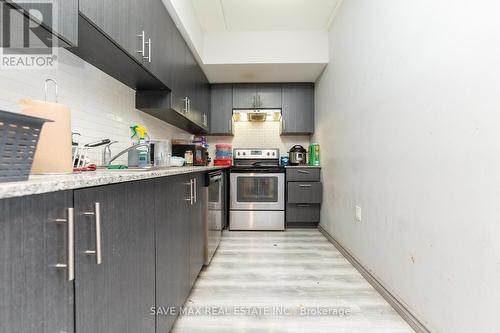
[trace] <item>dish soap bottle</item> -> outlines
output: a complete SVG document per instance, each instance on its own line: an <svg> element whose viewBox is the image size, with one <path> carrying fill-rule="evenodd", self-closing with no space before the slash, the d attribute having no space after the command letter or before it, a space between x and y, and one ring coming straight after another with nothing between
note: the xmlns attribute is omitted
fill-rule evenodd
<svg viewBox="0 0 500 333"><path fill-rule="evenodd" d="M144 146L138 147L135 150L137 154L137 166L140 168L146 168L149 164L149 146L150 139L144 127L136 125L131 127L132 133L131 138L136 138L135 144L147 144L148 146Z"/></svg>

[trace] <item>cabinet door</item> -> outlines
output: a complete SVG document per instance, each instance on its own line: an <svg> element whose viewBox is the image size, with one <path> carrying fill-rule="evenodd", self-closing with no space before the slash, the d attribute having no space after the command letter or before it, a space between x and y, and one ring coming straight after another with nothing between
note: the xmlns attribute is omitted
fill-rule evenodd
<svg viewBox="0 0 500 333"><path fill-rule="evenodd" d="M171 99L172 109L180 113L184 113L185 109L185 99L188 95L188 88L186 76L187 71L186 56L186 45L179 31L176 29L172 35L171 55L172 59L172 72L171 95Z"/></svg>
<svg viewBox="0 0 500 333"><path fill-rule="evenodd" d="M234 84L233 87L233 108L238 109L252 109L257 107L257 88L255 84Z"/></svg>
<svg viewBox="0 0 500 333"><path fill-rule="evenodd" d="M152 180L148 180L84 189L75 191L76 237L76 281L75 285L76 311L76 331L83 333L105 332L110 333L150 333L155 331L155 317L150 315L149 310L155 303L154 201L151 194L154 187ZM97 263L99 244L101 249L102 263ZM93 254L88 254L87 250L98 252ZM101 208L95 207L97 202Z"/></svg>
<svg viewBox="0 0 500 333"><path fill-rule="evenodd" d="M74 315L73 310L74 304L73 281L68 281L66 269L57 269L55 264L68 264L68 208L72 206L72 191L67 191L17 198L0 200L0 280L0 332L38 332L42 333L65 332L73 332ZM58 223L55 219L61 219Z"/></svg>
<svg viewBox="0 0 500 333"><path fill-rule="evenodd" d="M271 109L275 108L277 109L282 107L282 88L281 84L258 84L257 87L257 103L259 108Z"/></svg>
<svg viewBox="0 0 500 333"><path fill-rule="evenodd" d="M142 14L145 10L140 1L130 0L79 0L79 6L81 14L83 15L120 46L124 50L130 55L142 63L143 59L143 54L136 52L142 49L142 31L145 31L145 27L141 25Z"/></svg>
<svg viewBox="0 0 500 333"><path fill-rule="evenodd" d="M231 84L216 84L211 86L211 102L210 133L215 134L232 134L232 123L233 101L233 88Z"/></svg>
<svg viewBox="0 0 500 333"><path fill-rule="evenodd" d="M282 118L282 134L310 134L314 133L314 84L310 83L292 83L288 84L284 84L282 88L283 95Z"/></svg>
<svg viewBox="0 0 500 333"><path fill-rule="evenodd" d="M201 124L201 78L203 74L190 50L186 44L186 71L185 75L187 87L187 95L189 99L189 107L188 118L197 124Z"/></svg>
<svg viewBox="0 0 500 333"><path fill-rule="evenodd" d="M200 126L206 128L208 127L208 119L205 119L209 116L207 115L208 111L208 105L206 101L206 92L208 81L200 66L196 62L196 90L194 96L196 102L194 110L193 109L194 115L194 121Z"/></svg>
<svg viewBox="0 0 500 333"><path fill-rule="evenodd" d="M141 0L143 14L141 15L142 19L141 25L143 25L146 33L146 38L148 42L151 38L151 44L146 46L146 57L151 50L151 61L145 59L143 62L144 66L151 71L151 73L161 80L166 86L171 87L172 65L173 61L170 50L173 43L173 34L177 29L168 12L165 6L161 0Z"/></svg>
<svg viewBox="0 0 500 333"><path fill-rule="evenodd" d="M78 0L45 0L41 2L21 0L11 0L15 7L19 7L27 11L32 10L38 11L42 16L41 23L39 18L34 18L35 21L60 38L71 46L78 46Z"/></svg>
<svg viewBox="0 0 500 333"><path fill-rule="evenodd" d="M190 183L187 175L167 177L156 180L155 190L156 256L156 307L179 307L183 305L190 291L189 276L189 259ZM168 332L176 319L176 315L158 315L156 323L156 332Z"/></svg>
<svg viewBox="0 0 500 333"><path fill-rule="evenodd" d="M207 217L206 209L207 205L206 191L204 189L204 174L195 174L191 177L194 181L194 201L191 206L190 231L190 286L192 287L202 268L204 263L204 252L205 230L205 220Z"/></svg>
<svg viewBox="0 0 500 333"><path fill-rule="evenodd" d="M202 91L202 125L205 129L209 130L210 126L211 112L211 94L210 85L207 78L203 74Z"/></svg>

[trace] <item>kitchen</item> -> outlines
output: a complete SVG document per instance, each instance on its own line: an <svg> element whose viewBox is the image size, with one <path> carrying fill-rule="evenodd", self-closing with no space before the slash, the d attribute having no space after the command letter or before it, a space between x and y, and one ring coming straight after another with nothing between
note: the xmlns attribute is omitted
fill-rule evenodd
<svg viewBox="0 0 500 333"><path fill-rule="evenodd" d="M500 29L494 14L499 5L482 2L452 8L445 0L413 4L409 1L390 2L311 0L118 0L16 1L1 1L0 140L0 332L497 332L500 324L493 312L499 305L498 229L496 207L498 157L486 152L498 150L496 99L493 90L500 75L495 59L500 49L491 43ZM471 304L479 311L471 317Z"/></svg>

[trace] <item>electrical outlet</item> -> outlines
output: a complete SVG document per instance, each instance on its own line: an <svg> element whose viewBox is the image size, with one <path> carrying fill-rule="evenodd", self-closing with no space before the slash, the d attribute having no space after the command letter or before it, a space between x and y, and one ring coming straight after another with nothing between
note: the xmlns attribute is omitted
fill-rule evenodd
<svg viewBox="0 0 500 333"><path fill-rule="evenodd" d="M360 206L356 205L355 208L355 218L357 222L361 222L362 220L362 210Z"/></svg>

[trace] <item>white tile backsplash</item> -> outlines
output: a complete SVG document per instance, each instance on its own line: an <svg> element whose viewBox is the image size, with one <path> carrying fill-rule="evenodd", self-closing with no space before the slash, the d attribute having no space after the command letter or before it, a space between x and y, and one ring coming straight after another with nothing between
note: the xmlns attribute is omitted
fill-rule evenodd
<svg viewBox="0 0 500 333"><path fill-rule="evenodd" d="M291 147L297 144L304 146L307 149L310 142L310 136L280 136L280 122L235 122L233 125L234 136L211 136L206 139L210 145L209 152L213 159L215 158L215 144L221 143L232 144L234 148L278 148L280 151L280 155L286 155Z"/></svg>
<svg viewBox="0 0 500 333"><path fill-rule="evenodd" d="M72 112L72 127L74 132L78 132L83 135L77 138L78 143L86 143L106 138L120 142L112 146L113 154L131 145L129 126L139 124L144 126L152 138L160 139L187 138L188 133L135 109L135 91L64 49L60 49L58 69L52 70L42 70L38 69L28 70L0 69L0 109L13 112L20 112L19 100L24 98L44 100L44 82L48 77L58 81L59 91L59 102L68 105ZM92 161L100 163L102 148L98 148L91 155ZM50 86L48 100L54 101L54 89ZM125 161L124 157L121 162Z"/></svg>

